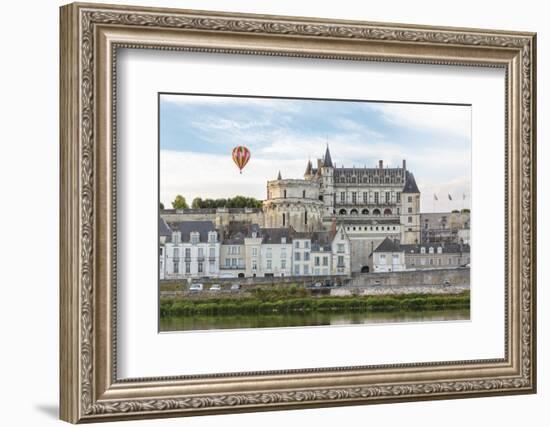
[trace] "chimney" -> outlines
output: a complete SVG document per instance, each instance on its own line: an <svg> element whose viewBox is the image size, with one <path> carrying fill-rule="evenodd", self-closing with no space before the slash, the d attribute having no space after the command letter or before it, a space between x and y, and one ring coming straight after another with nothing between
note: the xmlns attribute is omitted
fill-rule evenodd
<svg viewBox="0 0 550 427"><path fill-rule="evenodd" d="M407 160L403 159L403 163L402 167L405 171L406 169L406 161Z"/></svg>
<svg viewBox="0 0 550 427"><path fill-rule="evenodd" d="M333 238L336 234L337 230L336 223L336 219L337 218L333 217L331 225L331 237Z"/></svg>
<svg viewBox="0 0 550 427"><path fill-rule="evenodd" d="M383 160L379 160L379 169L383 169Z"/></svg>

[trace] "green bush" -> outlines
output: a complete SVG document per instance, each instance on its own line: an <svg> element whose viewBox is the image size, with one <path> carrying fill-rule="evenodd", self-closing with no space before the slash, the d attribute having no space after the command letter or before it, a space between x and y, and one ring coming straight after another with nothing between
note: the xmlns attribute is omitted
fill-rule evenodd
<svg viewBox="0 0 550 427"><path fill-rule="evenodd" d="M295 286L293 291L288 288L270 289L259 289L254 292L252 297L244 297L240 298L230 297L176 299L161 299L160 304L160 317L174 317L204 315L210 316L214 315L277 314L308 312L325 312L329 311L338 312L357 312L364 311L383 312L403 310L432 310L468 308L470 303L470 292L465 292L455 295L443 295L437 294L425 295L419 294L380 296L348 296L344 297L324 296L315 297L307 294L307 290ZM306 295L302 296L302 291L306 291Z"/></svg>

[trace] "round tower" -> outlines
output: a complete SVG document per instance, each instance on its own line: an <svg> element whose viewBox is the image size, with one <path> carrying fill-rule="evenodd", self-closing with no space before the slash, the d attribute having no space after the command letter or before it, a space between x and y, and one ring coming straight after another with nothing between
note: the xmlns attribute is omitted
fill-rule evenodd
<svg viewBox="0 0 550 427"><path fill-rule="evenodd" d="M267 198L263 203L264 219L265 227L270 228L291 227L297 231L316 231L321 230L322 226L323 202L319 200L319 185L316 181L301 179L282 179L280 172L278 178L267 183Z"/></svg>

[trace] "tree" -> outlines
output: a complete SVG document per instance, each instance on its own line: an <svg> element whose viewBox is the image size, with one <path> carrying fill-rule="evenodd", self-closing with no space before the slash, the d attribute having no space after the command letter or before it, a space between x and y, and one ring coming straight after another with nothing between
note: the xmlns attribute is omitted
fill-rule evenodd
<svg viewBox="0 0 550 427"><path fill-rule="evenodd" d="M163 203L161 202L160 201L160 206L159 206L161 210L164 210L165 208Z"/></svg>
<svg viewBox="0 0 550 427"><path fill-rule="evenodd" d="M465 208L460 211L463 213L470 213L470 209Z"/></svg>
<svg viewBox="0 0 550 427"><path fill-rule="evenodd" d="M172 203L172 207L175 209L188 209L189 207L186 201L185 197L181 196L183 195L178 194Z"/></svg>
<svg viewBox="0 0 550 427"><path fill-rule="evenodd" d="M225 199L226 198L212 199L208 198L204 199L197 197L193 199L191 207L194 209L205 209L228 208L259 208L263 205L261 201L251 197L247 197L240 195L234 196L236 197Z"/></svg>
<svg viewBox="0 0 550 427"><path fill-rule="evenodd" d="M195 197L192 202L192 206L190 206L194 209L197 209L202 208L203 202L201 198L199 197Z"/></svg>

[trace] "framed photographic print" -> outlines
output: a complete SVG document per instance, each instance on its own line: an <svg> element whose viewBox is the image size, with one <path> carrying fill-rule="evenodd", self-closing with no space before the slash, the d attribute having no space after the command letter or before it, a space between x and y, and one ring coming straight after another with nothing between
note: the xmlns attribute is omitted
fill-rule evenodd
<svg viewBox="0 0 550 427"><path fill-rule="evenodd" d="M536 331L535 34L514 32L87 4L73 4L61 7L61 419L72 422L144 418L529 393L536 391Z"/></svg>

